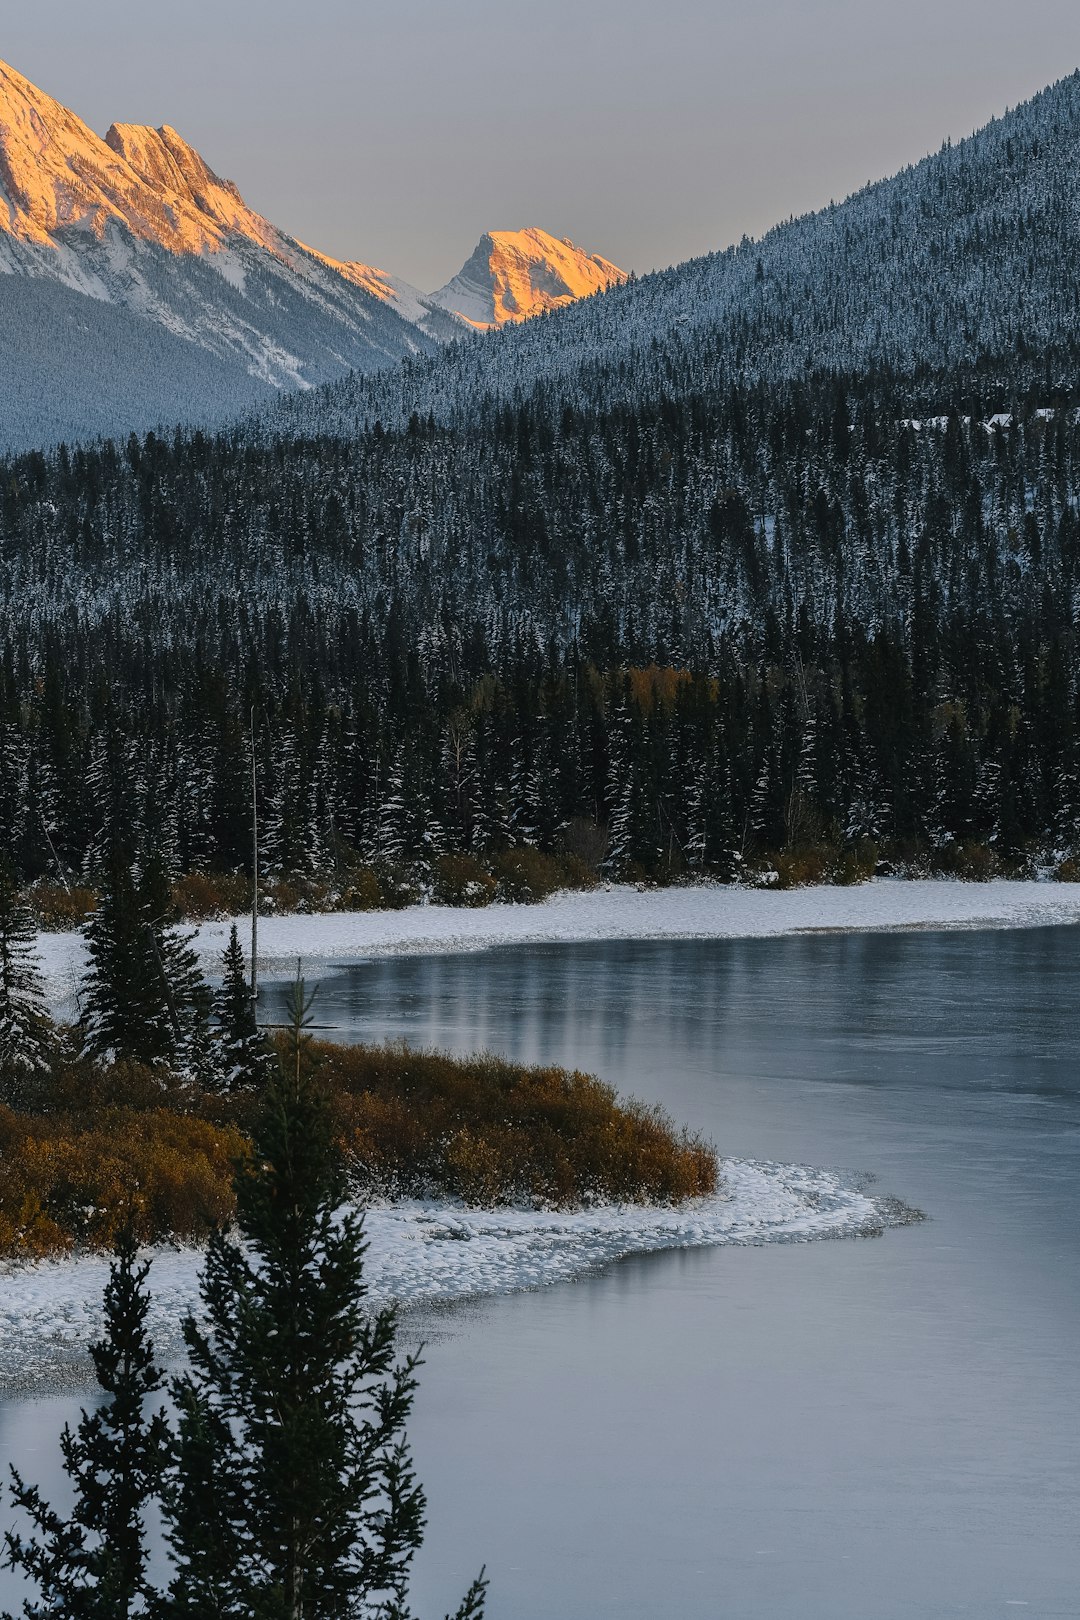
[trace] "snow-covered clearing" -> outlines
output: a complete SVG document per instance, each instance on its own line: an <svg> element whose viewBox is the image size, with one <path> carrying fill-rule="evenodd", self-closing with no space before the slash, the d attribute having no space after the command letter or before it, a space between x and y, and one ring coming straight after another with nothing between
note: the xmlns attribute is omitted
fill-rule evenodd
<svg viewBox="0 0 1080 1620"><path fill-rule="evenodd" d="M572 1213L518 1210L469 1210L444 1204L410 1202L370 1209L366 1221L369 1249L367 1273L374 1305L393 1299L406 1306L527 1290L576 1279L629 1255L670 1249L807 1241L819 1238L868 1235L907 1217L905 1212L875 1199L838 1174L803 1167L730 1160L722 1163L722 1191L679 1207L608 1206ZM108 1262L104 1256L83 1256L35 1265L0 1267L0 1388L34 1389L66 1382L85 1382L89 1372L84 1350L98 1330ZM186 1312L196 1304L200 1251L165 1247L155 1251L150 1280L153 1300L150 1324L160 1357L175 1363L181 1352L180 1326Z"/></svg>
<svg viewBox="0 0 1080 1620"><path fill-rule="evenodd" d="M935 880L879 880L855 887L814 887L780 892L706 885L646 891L623 885L585 893L561 893L537 905L496 904L473 910L431 905L391 911L279 916L260 920L260 967L263 975L280 976L294 972L298 958L309 978L322 967L391 954L435 954L515 944L645 939L765 937L816 931L1027 927L1080 923L1080 884L996 881L982 884ZM39 939L51 995L59 1015L73 1016L73 987L85 960L77 934L45 934ZM213 974L228 934L228 923L212 922L199 927L196 941L206 972Z"/></svg>

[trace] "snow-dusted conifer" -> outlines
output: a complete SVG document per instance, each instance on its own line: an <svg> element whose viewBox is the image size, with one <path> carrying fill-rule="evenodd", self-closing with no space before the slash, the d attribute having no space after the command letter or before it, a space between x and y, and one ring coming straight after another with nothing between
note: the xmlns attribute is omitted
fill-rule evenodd
<svg viewBox="0 0 1080 1620"><path fill-rule="evenodd" d="M223 980L215 1000L214 1008L218 1023L215 1076L224 1089L234 1091L254 1089L266 1083L273 1070L273 1058L265 1039L258 1031L246 961L235 922L222 958Z"/></svg>
<svg viewBox="0 0 1080 1620"><path fill-rule="evenodd" d="M85 930L89 962L81 994L83 1039L88 1051L95 1055L131 1057L150 1065L162 1063L205 1077L210 1063L208 1024L211 999L189 939L169 925L173 916L167 881L160 863L151 859L139 883L121 850L114 848L97 908Z"/></svg>
<svg viewBox="0 0 1080 1620"><path fill-rule="evenodd" d="M291 1620L341 1620L368 1613L408 1620L407 1589L411 1561L424 1533L424 1496L413 1472L404 1434L416 1387L416 1357L397 1362L393 1310L367 1313L362 1222L344 1206L343 1170L313 1072L303 983L296 982L287 1054L270 1084L254 1135L254 1156L237 1174L237 1232L211 1236L202 1283L203 1323L189 1318L185 1330L192 1370L176 1386L180 1430L177 1463L166 1497L166 1518L176 1571L163 1611L164 1620L204 1620L209 1615ZM457 1620L478 1620L484 1610L482 1577L457 1611Z"/></svg>
<svg viewBox="0 0 1080 1620"><path fill-rule="evenodd" d="M75 1495L69 1517L53 1507L13 1469L12 1500L33 1525L31 1534L6 1533L6 1565L22 1572L37 1592L23 1606L24 1620L123 1620L150 1613L156 1596L147 1577L148 1551L145 1523L148 1502L158 1493L169 1448L168 1428L163 1411L148 1416L145 1404L164 1384L146 1328L148 1264L140 1264L134 1230L130 1224L119 1235L105 1293L105 1336L90 1348L98 1383L108 1400L90 1412L84 1410L76 1430L65 1428L61 1440L64 1469Z"/></svg>
<svg viewBox="0 0 1080 1620"><path fill-rule="evenodd" d="M20 895L9 864L0 861L0 1100L18 1104L23 1087L32 1075L47 1068L55 1041L55 1031L50 1018L36 948L36 928L31 914Z"/></svg>

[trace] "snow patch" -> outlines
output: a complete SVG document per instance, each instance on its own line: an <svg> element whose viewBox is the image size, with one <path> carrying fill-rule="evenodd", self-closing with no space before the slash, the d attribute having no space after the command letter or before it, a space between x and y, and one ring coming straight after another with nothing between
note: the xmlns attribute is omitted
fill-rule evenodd
<svg viewBox="0 0 1080 1620"><path fill-rule="evenodd" d="M839 1173L781 1164L726 1159L721 1165L722 1192L678 1207L615 1205L574 1212L515 1209L473 1210L445 1203L414 1201L371 1208L365 1217L369 1249L366 1272L373 1307L393 1301L405 1306L505 1294L571 1282L631 1255L712 1246L761 1244L877 1234L911 1214L872 1198ZM109 1269L105 1255L88 1256L0 1269L0 1388L28 1390L89 1379L85 1351L100 1329L102 1293ZM182 1321L196 1304L201 1252L194 1248L162 1247L152 1251L150 1328L160 1357L174 1365L182 1354Z"/></svg>

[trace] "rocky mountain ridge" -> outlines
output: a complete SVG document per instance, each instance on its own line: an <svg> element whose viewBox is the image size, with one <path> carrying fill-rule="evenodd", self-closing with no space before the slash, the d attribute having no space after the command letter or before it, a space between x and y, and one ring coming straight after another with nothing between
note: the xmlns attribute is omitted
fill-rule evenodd
<svg viewBox="0 0 1080 1620"><path fill-rule="evenodd" d="M493 232L454 281L430 298L402 279L368 264L338 260L294 238L248 206L234 181L221 178L175 128L114 123L103 137L14 69L0 61L0 314L6 326L0 349L7 371L6 398L0 412L0 448L144 428L182 418L210 423L283 390L305 389L355 372L368 374L429 353L453 338L558 306L622 276L615 268L541 231ZM489 258L487 300L475 272L462 310L455 290L486 244Z"/></svg>

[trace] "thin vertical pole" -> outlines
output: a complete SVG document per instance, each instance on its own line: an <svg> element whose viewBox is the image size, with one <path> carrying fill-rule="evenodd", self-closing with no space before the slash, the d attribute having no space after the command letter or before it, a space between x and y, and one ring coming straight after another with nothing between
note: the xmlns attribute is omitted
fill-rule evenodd
<svg viewBox="0 0 1080 1620"><path fill-rule="evenodd" d="M253 1007L257 1004L258 988L258 953L259 859L255 723L255 706L251 710L251 727L250 732L251 766L252 818L253 842L251 956L251 998Z"/></svg>

